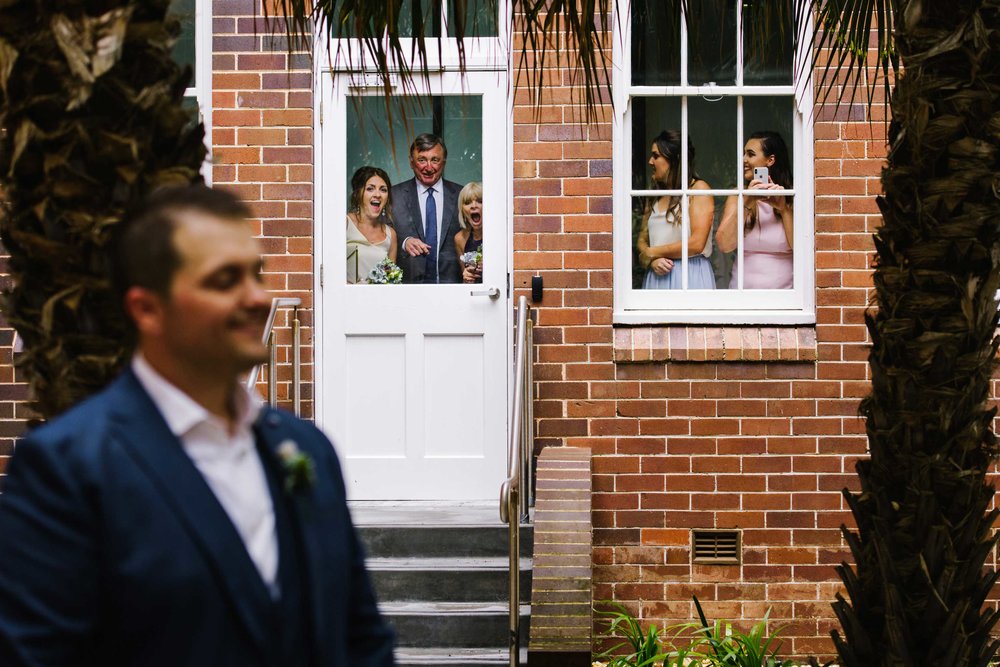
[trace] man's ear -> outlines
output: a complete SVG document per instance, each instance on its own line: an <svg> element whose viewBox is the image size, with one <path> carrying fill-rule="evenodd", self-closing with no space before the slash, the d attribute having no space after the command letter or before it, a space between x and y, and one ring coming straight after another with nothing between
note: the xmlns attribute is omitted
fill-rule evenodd
<svg viewBox="0 0 1000 667"><path fill-rule="evenodd" d="M149 336L156 336L162 333L164 321L164 298L152 290L137 286L133 286L127 290L124 296L124 306L126 313L133 322L140 337Z"/></svg>

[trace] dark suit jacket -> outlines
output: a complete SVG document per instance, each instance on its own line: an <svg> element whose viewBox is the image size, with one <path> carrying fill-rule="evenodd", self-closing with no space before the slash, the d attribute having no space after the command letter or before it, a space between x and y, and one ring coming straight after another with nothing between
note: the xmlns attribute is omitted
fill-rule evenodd
<svg viewBox="0 0 1000 667"><path fill-rule="evenodd" d="M425 242L424 226L421 216L416 182L413 178L392 187L392 203L398 245L397 262L403 271L403 283L422 283L426 281L426 256L410 257L402 247L404 240L409 237L416 237ZM438 270L441 283L461 283L461 269L454 247L454 238L460 227L457 214L458 196L463 187L456 183L442 179L438 184L444 184L443 196L444 208L439 243Z"/></svg>
<svg viewBox="0 0 1000 667"><path fill-rule="evenodd" d="M15 448L0 505L0 666L151 667L283 667L290 662L279 638L283 612L269 594L229 517L132 372L128 370L107 389L29 435ZM286 523L278 533L295 541L298 568L289 568L284 547L279 549L279 569L302 582L301 590L281 592L283 597L302 599L298 653L311 655L308 664L319 666L392 666L392 634L378 614L360 546L348 513L341 471L330 442L311 424L266 407L254 428L276 506ZM316 483L310 488L288 493L274 480L282 474L274 449L289 439L315 461Z"/></svg>

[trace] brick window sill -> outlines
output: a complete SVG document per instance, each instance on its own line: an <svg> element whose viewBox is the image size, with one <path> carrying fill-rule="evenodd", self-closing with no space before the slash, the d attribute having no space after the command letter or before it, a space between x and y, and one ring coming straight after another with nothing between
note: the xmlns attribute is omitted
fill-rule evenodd
<svg viewBox="0 0 1000 667"><path fill-rule="evenodd" d="M632 363L674 361L743 362L764 361L804 362L817 360L816 330L814 326L724 326L673 325L666 326L616 327L614 331L614 361L621 363Z"/></svg>

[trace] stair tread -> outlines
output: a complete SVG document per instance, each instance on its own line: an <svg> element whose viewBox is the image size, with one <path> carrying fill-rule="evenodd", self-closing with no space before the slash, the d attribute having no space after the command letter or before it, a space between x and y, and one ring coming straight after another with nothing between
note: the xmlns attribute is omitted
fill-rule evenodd
<svg viewBox="0 0 1000 667"><path fill-rule="evenodd" d="M481 615L486 616L498 614L508 614L510 605L506 602L463 602L441 601L432 602L424 601L385 601L379 603L379 611L386 616L401 615ZM520 615L530 615L530 604L521 603L520 608Z"/></svg>
<svg viewBox="0 0 1000 667"><path fill-rule="evenodd" d="M507 571L509 566L509 558L504 557L370 557L366 559L367 569L372 570L388 570L411 571L431 570L462 571ZM532 566L532 558L523 557L519 559L519 570L530 570Z"/></svg>
<svg viewBox="0 0 1000 667"><path fill-rule="evenodd" d="M509 664L509 650L505 648L501 649L489 648L396 648L395 656L398 663L413 664L448 664L452 663L464 665L489 664ZM521 664L526 664L527 658L526 649L522 647L520 652L522 657Z"/></svg>
<svg viewBox="0 0 1000 667"><path fill-rule="evenodd" d="M348 503L354 524L359 527L420 527L435 528L478 527L507 527L500 519L498 500L480 501L399 502L395 501L349 501ZM531 525L530 521L522 527Z"/></svg>

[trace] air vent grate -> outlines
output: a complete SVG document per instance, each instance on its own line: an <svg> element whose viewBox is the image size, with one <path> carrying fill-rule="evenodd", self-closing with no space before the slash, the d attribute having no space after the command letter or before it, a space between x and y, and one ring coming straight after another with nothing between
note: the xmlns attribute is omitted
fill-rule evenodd
<svg viewBox="0 0 1000 667"><path fill-rule="evenodd" d="M741 547L740 530L717 530L697 529L692 531L692 546L693 562L699 564L740 564Z"/></svg>

